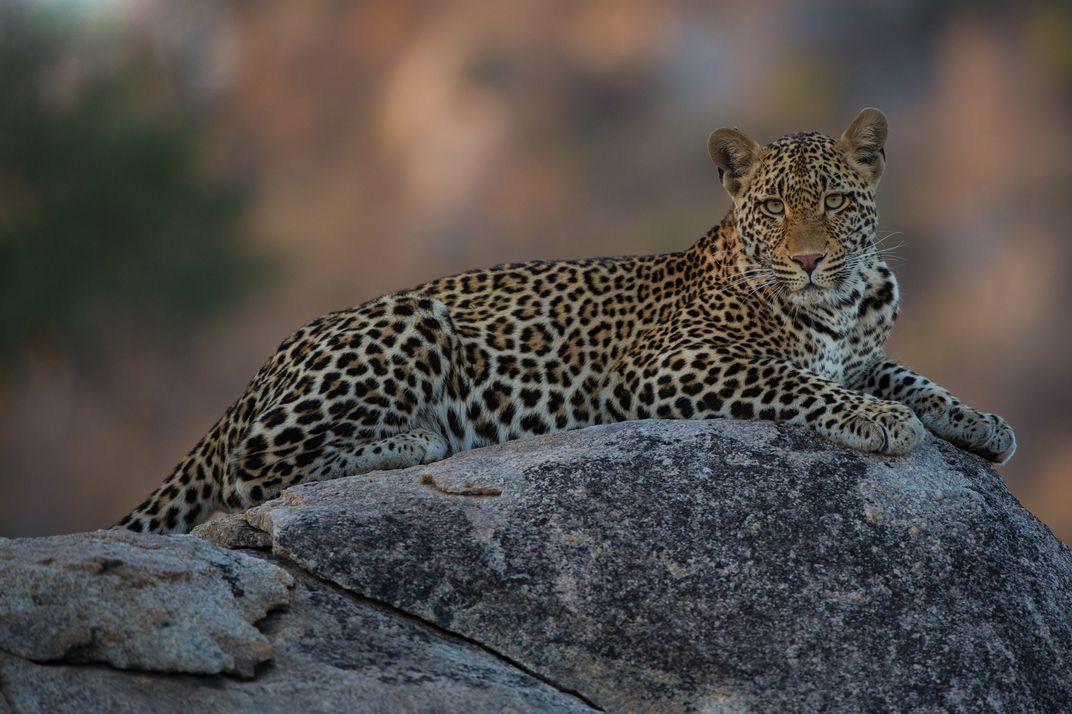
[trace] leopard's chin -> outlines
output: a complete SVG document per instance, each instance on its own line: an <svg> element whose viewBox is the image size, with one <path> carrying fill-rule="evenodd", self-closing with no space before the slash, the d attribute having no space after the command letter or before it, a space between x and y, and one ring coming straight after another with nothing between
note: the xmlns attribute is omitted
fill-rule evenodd
<svg viewBox="0 0 1072 714"><path fill-rule="evenodd" d="M785 294L785 301L797 308L834 308L846 306L851 291L842 286L824 287L815 283L808 283L801 287L794 289L790 288Z"/></svg>
<svg viewBox="0 0 1072 714"><path fill-rule="evenodd" d="M796 290L789 289L785 294L786 301L793 305L800 307L834 305L840 302L843 297L840 290L835 287L824 287L811 282Z"/></svg>

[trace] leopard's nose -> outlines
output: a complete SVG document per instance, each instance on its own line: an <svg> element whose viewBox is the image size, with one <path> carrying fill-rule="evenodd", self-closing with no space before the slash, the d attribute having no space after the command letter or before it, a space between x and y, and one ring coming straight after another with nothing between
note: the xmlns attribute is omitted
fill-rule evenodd
<svg viewBox="0 0 1072 714"><path fill-rule="evenodd" d="M792 256L792 260L797 263L798 263L810 276L815 269L818 263L825 255L821 253L811 253L807 254L800 254Z"/></svg>

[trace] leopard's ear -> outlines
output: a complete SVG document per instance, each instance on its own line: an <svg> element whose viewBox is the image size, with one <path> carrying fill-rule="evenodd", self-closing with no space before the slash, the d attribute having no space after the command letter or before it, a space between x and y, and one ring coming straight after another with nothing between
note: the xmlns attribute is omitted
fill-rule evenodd
<svg viewBox="0 0 1072 714"><path fill-rule="evenodd" d="M746 185L747 181L761 156L762 149L758 144L735 129L721 128L711 134L708 141L708 146L710 157L718 167L719 179L732 197L736 198Z"/></svg>
<svg viewBox="0 0 1072 714"><path fill-rule="evenodd" d="M864 108L839 139L839 144L853 165L870 184L877 184L883 172L885 163L884 145L887 139L888 125L884 114L876 108Z"/></svg>

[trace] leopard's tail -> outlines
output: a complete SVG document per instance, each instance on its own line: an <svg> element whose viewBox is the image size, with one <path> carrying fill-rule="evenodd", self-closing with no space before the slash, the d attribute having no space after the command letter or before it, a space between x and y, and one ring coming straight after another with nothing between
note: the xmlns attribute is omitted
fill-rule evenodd
<svg viewBox="0 0 1072 714"><path fill-rule="evenodd" d="M211 513L222 505L222 490L227 448L225 441L229 411L178 464L169 476L142 503L116 523L112 528L151 533L187 533L196 525L206 520Z"/></svg>

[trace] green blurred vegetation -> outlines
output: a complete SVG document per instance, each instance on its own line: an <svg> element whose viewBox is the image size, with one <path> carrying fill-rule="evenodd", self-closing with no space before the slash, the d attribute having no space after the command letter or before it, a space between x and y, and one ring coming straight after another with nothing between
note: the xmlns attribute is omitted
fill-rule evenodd
<svg viewBox="0 0 1072 714"><path fill-rule="evenodd" d="M92 49L73 40L66 24L16 3L0 8L0 264L0 370L18 365L26 346L63 350L77 357L98 351L107 335L128 330L160 337L192 329L256 286L266 274L266 261L254 256L241 238L245 194L238 182L212 175L203 167L203 132L191 110L158 89L168 83L145 48L116 53L114 45L106 48L105 61L96 62Z"/></svg>

